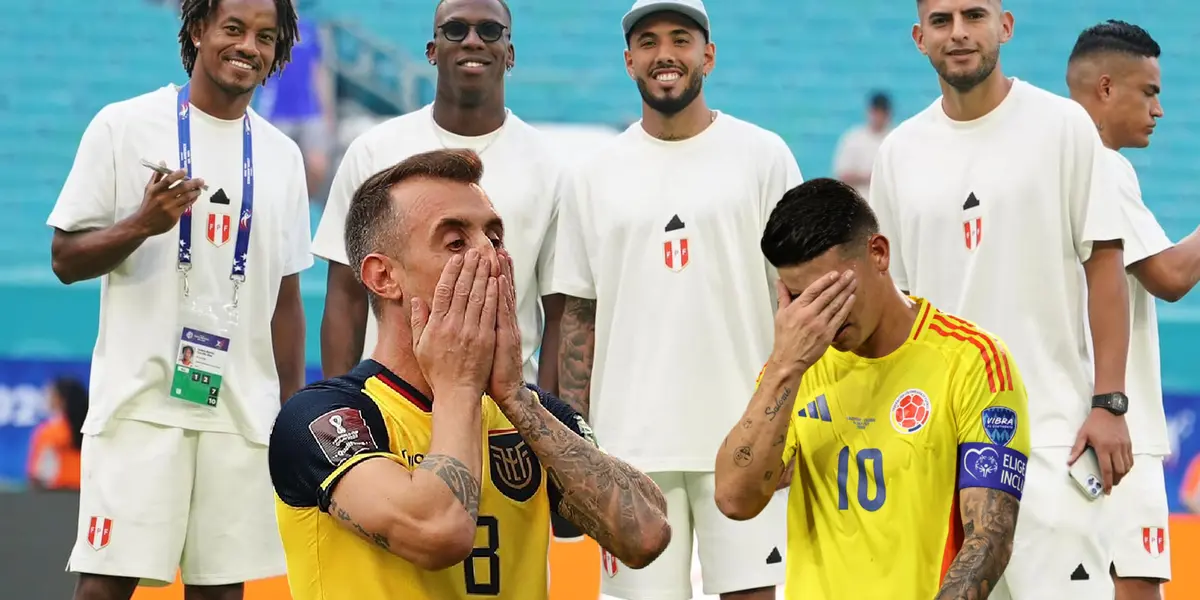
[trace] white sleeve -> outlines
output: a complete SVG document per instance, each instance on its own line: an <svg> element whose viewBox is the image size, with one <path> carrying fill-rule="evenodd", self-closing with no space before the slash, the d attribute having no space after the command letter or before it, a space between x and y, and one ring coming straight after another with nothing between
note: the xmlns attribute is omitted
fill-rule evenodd
<svg viewBox="0 0 1200 600"><path fill-rule="evenodd" d="M302 272L314 264L310 241L311 230L309 201L305 168L301 152L294 142L289 140L293 166L289 186L287 211L283 216L282 249L283 275L286 276Z"/></svg>
<svg viewBox="0 0 1200 600"><path fill-rule="evenodd" d="M596 293L594 276L589 257L589 247L596 227L584 225L591 222L590 218L585 218L584 213L588 211L588 192L587 179L582 169L572 174L569 193L560 199L558 227L553 270L552 292L585 299L596 299Z"/></svg>
<svg viewBox="0 0 1200 600"><path fill-rule="evenodd" d="M363 137L360 136L350 144L334 177L322 216L312 243L312 252L317 256L331 262L336 262L344 265L348 263L344 234L345 223L352 198L360 185L373 174L371 170L371 156Z"/></svg>
<svg viewBox="0 0 1200 600"><path fill-rule="evenodd" d="M1065 134L1064 147L1068 154L1064 160L1069 210L1071 239L1079 262L1089 261L1093 242L1123 239L1124 229L1121 222L1119 200L1114 188L1113 178L1105 167L1105 148L1091 118L1082 106L1072 103L1064 126Z"/></svg>
<svg viewBox="0 0 1200 600"><path fill-rule="evenodd" d="M95 116L84 131L73 164L54 207L47 220L49 226L69 232L110 227L116 222L116 153L111 108L107 106ZM152 172L146 168L146 178L148 183Z"/></svg>
<svg viewBox="0 0 1200 600"><path fill-rule="evenodd" d="M572 184L569 171L564 167L560 167L553 188L551 198L551 215L548 221L542 244L538 254L536 267L539 295L544 296L554 293L554 279L557 245L557 238L561 207L564 203L564 198L570 194Z"/></svg>
<svg viewBox="0 0 1200 600"><path fill-rule="evenodd" d="M1115 176L1115 189L1120 207L1119 216L1124 227L1124 262L1127 267L1170 248L1173 244L1153 214L1143 201L1137 176L1131 165L1113 151L1107 151L1112 160L1110 168Z"/></svg>
<svg viewBox="0 0 1200 600"><path fill-rule="evenodd" d="M912 292L909 275L903 257L902 249L901 228L898 220L893 181L889 171L890 144L885 140L878 153L872 170L868 201L875 214L880 226L880 232L890 241L890 273L896 286L903 291Z"/></svg>
<svg viewBox="0 0 1200 600"><path fill-rule="evenodd" d="M761 186L762 198L761 196L762 220L764 227L771 213L786 192L803 183L803 177L792 152L782 138L774 135L770 149L771 155L768 163L770 167Z"/></svg>

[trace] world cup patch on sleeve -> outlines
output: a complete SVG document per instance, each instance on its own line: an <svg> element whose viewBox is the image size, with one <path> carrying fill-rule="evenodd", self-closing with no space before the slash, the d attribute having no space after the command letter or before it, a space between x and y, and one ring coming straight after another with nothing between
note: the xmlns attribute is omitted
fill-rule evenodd
<svg viewBox="0 0 1200 600"><path fill-rule="evenodd" d="M336 467L360 452L372 450L377 447L371 431L359 409L343 407L325 413L310 422L308 429L330 463Z"/></svg>
<svg viewBox="0 0 1200 600"><path fill-rule="evenodd" d="M1018 426L1016 412L1008 407L998 406L985 408L981 413L982 424L985 435L992 443L1002 446L1008 446L1014 437Z"/></svg>

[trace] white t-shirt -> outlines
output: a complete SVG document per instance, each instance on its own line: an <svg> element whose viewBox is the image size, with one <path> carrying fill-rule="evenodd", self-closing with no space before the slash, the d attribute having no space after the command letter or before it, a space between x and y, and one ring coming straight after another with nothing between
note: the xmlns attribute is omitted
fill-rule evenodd
<svg viewBox="0 0 1200 600"><path fill-rule="evenodd" d="M1170 446L1163 404L1159 338L1155 299L1134 275L1127 275L1130 298L1131 335L1126 375L1126 385L1131 404L1126 418L1135 452L1163 456L1170 454ZM1124 238L1124 263L1129 266L1170 248L1173 244L1142 199L1138 177L1132 165L1121 153L1105 148L1102 154L1107 162L1106 168L1118 193L1122 223L1127 228Z"/></svg>
<svg viewBox="0 0 1200 600"><path fill-rule="evenodd" d="M970 122L952 121L944 112L940 99L898 127L882 144L872 177L871 200L884 232L892 241L891 272L899 288L926 298L943 310L976 322L1005 340L1022 372L1028 390L1032 441L1035 447L1071 445L1090 408L1093 386L1086 283L1082 265L1090 256L1092 242L1123 238L1116 199L1107 182L1093 183L1102 173L1102 145L1092 120L1079 104L1014 79L1010 93L993 112Z"/></svg>
<svg viewBox="0 0 1200 600"><path fill-rule="evenodd" d="M669 143L649 136L637 122L579 168L575 193L563 204L554 291L577 297L597 300L595 356L591 388L590 422L607 450L645 471L712 471L717 447L744 410L773 341L774 273L760 252L760 239L770 213L786 191L801 182L801 174L789 149L780 136L722 113L699 136Z"/></svg>
<svg viewBox="0 0 1200 600"><path fill-rule="evenodd" d="M237 328L233 331L218 405L214 409L170 398L169 391L181 334L182 281L177 268L178 228L148 239L113 271L102 277L99 330L91 365L90 405L83 433L99 434L113 418L128 418L195 430L237 433L265 445L280 401L270 326L282 278L311 267L307 189L301 154L296 144L251 110L255 179L253 217L245 283L240 286ZM139 163L144 159L179 168L175 86L167 86L150 93L106 106L96 115L84 133L72 168L47 224L65 231L106 228L138 211L151 171ZM192 296L219 306L232 301L231 271L237 220L242 204L242 119L225 122L192 107L190 121L193 176L204 179L208 187L192 208L192 267L188 278ZM207 239L209 214L231 215L235 225L228 241L218 246ZM220 190L229 200L227 207L210 202Z"/></svg>
<svg viewBox="0 0 1200 600"><path fill-rule="evenodd" d="M859 125L847 131L839 141L835 154L834 163L834 177L846 172L861 173L871 173L879 147L887 135L888 131L876 132L866 125ZM854 186L858 192L866 199L869 195L869 185Z"/></svg>
<svg viewBox="0 0 1200 600"><path fill-rule="evenodd" d="M551 294L550 288L559 200L567 185L566 173L543 134L510 112L502 128L485 136L463 137L444 130L433 122L431 105L376 125L351 143L334 178L326 207L313 241L313 252L321 258L342 264L348 264L344 235L345 219L354 193L367 178L415 154L445 148L467 148L478 152L484 164L482 186L505 223L505 247L513 257L525 377L530 383L538 380L535 354L541 343L544 321L540 297ZM377 321L369 311L364 346L364 358L373 352L377 337Z"/></svg>

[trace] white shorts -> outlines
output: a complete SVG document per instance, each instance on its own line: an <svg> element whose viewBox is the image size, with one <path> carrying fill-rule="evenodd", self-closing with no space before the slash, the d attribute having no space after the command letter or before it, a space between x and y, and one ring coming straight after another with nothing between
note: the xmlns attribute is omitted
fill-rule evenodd
<svg viewBox="0 0 1200 600"><path fill-rule="evenodd" d="M1069 447L1033 448L1027 467L1025 488L1021 502L1012 556L1004 575L991 596L990 600L1088 600L1113 598L1114 590L1109 568L1111 557L1106 548L1105 513L1108 497L1092 501L1085 497L1068 474Z"/></svg>
<svg viewBox="0 0 1200 600"><path fill-rule="evenodd" d="M1114 490L1107 500L1105 510L1108 517L1106 521L1113 566L1118 577L1171 580L1170 548L1168 530L1169 516L1162 457L1138 453L1135 457L1134 467Z"/></svg>
<svg viewBox="0 0 1200 600"><path fill-rule="evenodd" d="M69 572L139 578L143 585L164 586L174 582L178 570L185 584L203 586L224 585L283 575L287 569L275 517L273 492L268 470L267 447L252 444L240 435L194 431L131 420L117 420L100 436L85 436L82 445L79 533L67 567Z"/></svg>
<svg viewBox="0 0 1200 600"><path fill-rule="evenodd" d="M785 580L785 566L787 490L780 490L758 517L748 521L734 521L724 516L715 504L715 478L713 473L694 472L649 473L662 490L666 500L669 520L672 530L672 540L662 555L646 568L638 570L628 569L602 550L601 592L605 595L626 600L689 600L693 598L692 581L693 531L697 541L704 593L711 595L782 585Z"/></svg>

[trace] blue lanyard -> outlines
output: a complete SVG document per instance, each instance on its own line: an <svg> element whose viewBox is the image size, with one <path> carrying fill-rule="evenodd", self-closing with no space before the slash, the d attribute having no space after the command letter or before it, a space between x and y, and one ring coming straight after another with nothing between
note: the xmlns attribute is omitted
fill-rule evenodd
<svg viewBox="0 0 1200 600"><path fill-rule="evenodd" d="M252 221L253 201L253 164L251 124L248 112L243 119L243 151L242 204L235 243L233 264L230 278L235 282L235 305L237 293L237 285L245 281ZM192 159L191 152L189 84L185 84L178 91L177 112L179 158L181 167L186 169L188 178L192 178ZM190 207L180 216L179 229L178 267L185 275L192 265L192 208Z"/></svg>

